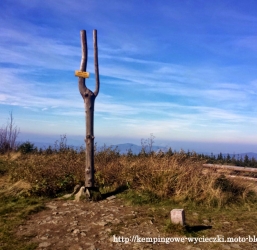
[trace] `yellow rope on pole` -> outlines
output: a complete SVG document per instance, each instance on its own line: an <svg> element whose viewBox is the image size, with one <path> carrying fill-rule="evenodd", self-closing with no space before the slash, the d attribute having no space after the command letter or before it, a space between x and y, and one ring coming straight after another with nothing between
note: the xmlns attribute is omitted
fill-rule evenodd
<svg viewBox="0 0 257 250"><path fill-rule="evenodd" d="M77 71L79 70L75 71L75 76L85 78L89 78L89 72Z"/></svg>

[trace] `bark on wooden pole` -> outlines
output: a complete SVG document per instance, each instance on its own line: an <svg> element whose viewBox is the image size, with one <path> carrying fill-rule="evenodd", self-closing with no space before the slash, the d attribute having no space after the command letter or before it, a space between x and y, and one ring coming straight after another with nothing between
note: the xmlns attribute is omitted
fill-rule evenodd
<svg viewBox="0 0 257 250"><path fill-rule="evenodd" d="M80 36L81 34L82 56L80 68L80 74L76 71L75 75L79 76L78 84L80 93L84 101L85 108L86 126L86 131L85 142L86 148L85 179L85 186L88 191L92 190L95 186L94 179L94 171L95 173L94 166L94 105L95 99L99 93L100 85L99 78L98 59L97 36L97 31L93 30L94 57L95 75L95 79L96 83L94 92L87 88L86 83L86 78L88 74L86 74L87 60L88 53L86 31L81 29Z"/></svg>

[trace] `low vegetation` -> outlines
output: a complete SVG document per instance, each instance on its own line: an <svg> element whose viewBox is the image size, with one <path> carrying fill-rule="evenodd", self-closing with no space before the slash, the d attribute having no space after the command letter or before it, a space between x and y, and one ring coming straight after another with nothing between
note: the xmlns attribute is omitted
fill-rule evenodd
<svg viewBox="0 0 257 250"><path fill-rule="evenodd" d="M96 184L100 189L101 193L105 194L119 190L126 190L120 196L136 205L143 205L150 204L152 210L159 209L161 204L163 210L158 214L163 217L158 219L162 224L167 218L168 208L172 203L187 209L189 213L195 211L200 208L204 211L206 216L212 212L213 217L218 216L226 210L230 211L225 217L233 211L250 211L256 208L257 198L250 185L239 181L229 179L210 170L203 171L202 163L224 163L224 158L220 156L216 158L183 151L177 152L170 150L165 153L146 152L143 146L140 154L135 155L130 152L126 155L122 155L115 149L104 147L99 151L95 151L95 174ZM84 183L85 153L83 148L75 149L66 145L66 136L62 136L60 140L56 142L54 147L49 147L45 149L38 149L28 141L18 146L13 139L12 144L8 144L8 137L0 137L0 147L2 154L0 158L0 178L13 184L12 188L3 187L4 192L0 191L0 229L1 249L34 249L36 246L23 244L21 248L16 247L21 244L22 239L10 240L14 229L31 213L42 209L45 199L57 197L71 191L75 185ZM184 230L177 228L167 222L165 227L167 232ZM187 227L184 233L188 233L193 228ZM150 147L154 141L150 139ZM227 157L232 163L234 159ZM215 215L214 210L220 212ZM9 129L14 127L9 124ZM3 129L4 133L9 130ZM6 138L5 143L1 143ZM18 130L14 135L17 136Z"/></svg>
<svg viewBox="0 0 257 250"><path fill-rule="evenodd" d="M171 199L176 202L188 203L192 203L209 207L223 207L227 205L238 203L255 202L255 197L253 193L247 185L242 185L237 181L228 179L224 176L220 176L214 175L212 171L203 174L203 169L202 165L207 160L196 154L189 154L182 151L178 153L174 153L170 151L166 153L142 153L138 155L120 155L118 150L105 147L95 154L96 184L102 192L108 192L123 187L136 192L146 194L153 199L165 200L166 199ZM29 153L24 153L16 154L12 161L10 156L7 164L10 164L8 168L10 178L15 182L22 180L31 184L31 194L42 196L56 197L64 192L70 191L77 184L83 184L84 176L85 155L83 149L78 151L72 148L66 147L64 137L61 142L56 144L55 148L38 151L33 150Z"/></svg>
<svg viewBox="0 0 257 250"><path fill-rule="evenodd" d="M20 181L15 184L10 180L9 175L10 167L12 167L13 162L5 161L2 156L0 160L0 249L5 250L18 250L16 249L30 250L35 249L37 245L32 243L27 243L28 238L33 236L29 234L26 238L14 236L14 234L17 229L27 217L27 216L31 214L39 211L43 209L46 198L31 196L30 192L26 192L28 187L24 181Z"/></svg>

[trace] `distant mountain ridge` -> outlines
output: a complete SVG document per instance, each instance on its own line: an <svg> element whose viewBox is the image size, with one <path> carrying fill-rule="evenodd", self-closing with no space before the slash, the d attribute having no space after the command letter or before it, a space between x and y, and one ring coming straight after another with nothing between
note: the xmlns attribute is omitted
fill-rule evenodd
<svg viewBox="0 0 257 250"><path fill-rule="evenodd" d="M117 149L118 150L120 154L126 154L130 151L134 154L138 154L141 152L142 148L143 147L132 143L125 143L123 144L118 144L109 146L113 149ZM250 159L253 158L257 159L257 153L251 152L247 152L245 153L233 154L229 153L229 154L232 158L234 154L237 160L238 157L240 159L241 157L244 158L246 154ZM152 151L156 152L163 151L161 152L166 152L168 151L170 147L158 146L152 146ZM207 155L211 155L211 153L196 152L196 153L201 154ZM149 146L146 146L145 148L146 152L149 152L150 150ZM228 155L228 153L223 153L221 152L223 156L223 157ZM220 154L215 154L213 155L217 156Z"/></svg>
<svg viewBox="0 0 257 250"><path fill-rule="evenodd" d="M120 154L127 154L130 149L133 154L139 154L143 147L132 143L122 143L124 144L120 144L112 145L110 146L113 150L117 148ZM257 160L257 153L252 152L248 152L244 153L229 153L232 158L234 154L236 159L240 159L241 157L243 160L246 154L249 158L249 159L254 158ZM54 143L53 143L34 142L35 146L39 148L45 149L49 147L49 146L54 147ZM152 151L157 152L161 150L161 151L166 152L168 151L170 147L160 146L156 146L152 145ZM200 154L209 155L209 156L213 153L209 152L196 152L196 153ZM146 152L150 152L149 145L145 147ZM98 146L96 150L101 151L103 147L102 146ZM225 153L221 152L224 158L228 155L228 153ZM215 155L216 157L220 154L216 153L212 155ZM171 147L173 151L175 150ZM105 146L108 148L109 146ZM76 147L74 148L78 148L80 147Z"/></svg>

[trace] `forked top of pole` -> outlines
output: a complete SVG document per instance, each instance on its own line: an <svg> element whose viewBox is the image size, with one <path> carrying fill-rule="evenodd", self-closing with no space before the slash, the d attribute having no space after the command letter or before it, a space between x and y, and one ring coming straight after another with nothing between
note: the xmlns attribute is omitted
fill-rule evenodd
<svg viewBox="0 0 257 250"><path fill-rule="evenodd" d="M86 86L85 82L85 78L89 78L89 74L87 71L86 73L88 55L87 40L86 31L81 29L80 34L81 38L82 54L81 62L80 67L80 71L75 71L75 76L79 76L79 89L82 96L84 99L84 94L88 88ZM95 80L96 82L94 94L96 98L97 94L98 95L100 87L99 73L98 58L97 36L97 30L93 30L93 34L94 54L94 58L95 76Z"/></svg>

